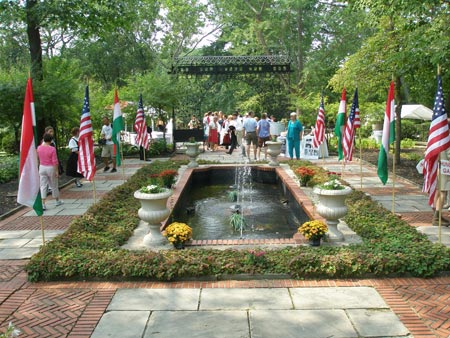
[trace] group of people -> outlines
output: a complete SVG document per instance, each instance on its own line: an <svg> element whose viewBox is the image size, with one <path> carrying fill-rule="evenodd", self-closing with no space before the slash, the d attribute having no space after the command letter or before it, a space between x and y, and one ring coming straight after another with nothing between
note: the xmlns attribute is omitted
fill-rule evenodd
<svg viewBox="0 0 450 338"><path fill-rule="evenodd" d="M203 118L204 142L204 150L209 151L217 151L219 145L224 146L228 154L232 154L235 149L240 146L242 150L242 156L255 160L262 160L261 153L264 149L264 159L267 159L267 149L266 142L277 135L271 135L270 126L272 122L276 122L276 118L272 115L269 117L267 113L262 113L260 119L251 111L242 115L238 111L227 116L221 112L216 112L208 111ZM303 131L303 127L301 123L297 118L297 114L294 112L290 114L290 119L287 128L286 138L287 138L289 156L293 160L295 151L295 158L300 159L300 142L302 138ZM190 129L198 128L201 123L193 115L188 125ZM253 158L251 158L251 150L253 146Z"/></svg>

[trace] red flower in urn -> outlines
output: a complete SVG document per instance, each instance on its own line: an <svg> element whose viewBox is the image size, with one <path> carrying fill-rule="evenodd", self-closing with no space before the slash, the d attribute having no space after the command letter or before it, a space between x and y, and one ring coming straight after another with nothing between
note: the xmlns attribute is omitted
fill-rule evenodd
<svg viewBox="0 0 450 338"><path fill-rule="evenodd" d="M301 185L304 186L308 185L307 184L315 174L315 170L310 167L298 167L295 171L295 173L299 176Z"/></svg>
<svg viewBox="0 0 450 338"><path fill-rule="evenodd" d="M175 179L178 174L177 171L168 169L169 170L165 170L160 173L159 176L162 180L165 187L170 188L171 188L174 183L175 183Z"/></svg>

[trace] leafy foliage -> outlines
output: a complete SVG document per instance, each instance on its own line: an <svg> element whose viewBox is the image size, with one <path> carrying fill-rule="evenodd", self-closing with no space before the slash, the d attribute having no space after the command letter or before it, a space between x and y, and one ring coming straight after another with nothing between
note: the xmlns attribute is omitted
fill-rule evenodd
<svg viewBox="0 0 450 338"><path fill-rule="evenodd" d="M1 156L0 167L0 183L5 183L10 181L18 177L19 167L18 161L18 157L16 156Z"/></svg>
<svg viewBox="0 0 450 338"><path fill-rule="evenodd" d="M82 88L88 79L91 91L91 111L94 129L97 133L106 106L112 104L112 88L119 86L121 100L136 102L138 95L143 94L144 106L176 113L177 123L182 124L194 113L199 119L206 110L222 110L228 114L235 110L254 110L257 114L266 111L281 119L290 110L300 110L303 125L314 125L321 94L325 96L326 125L332 128L339 103L339 94L345 84L349 92L359 86L363 137L368 137L371 133L364 125L383 116L388 81L394 76L399 83L395 102L423 103L431 108L434 98L435 84L434 77L436 65L443 64L443 82L448 82L450 72L445 69L450 41L445 34L450 23L448 2L430 1L424 4L416 0L392 6L385 1L360 0L347 2L309 0L261 1L220 0L211 2L170 0L153 1L139 0L86 1L82 4L74 0L46 1L0 1L0 36L3 42L0 49L0 106L5 125L12 134L17 148L24 89L30 62L26 54L31 50L27 34L28 14L36 21L32 27L39 27L41 39L39 48L33 48L35 54L42 50L42 82L34 78L38 130L47 125L55 126L58 144L64 144L71 128L79 123L79 115L82 104ZM188 55L285 55L292 59L292 74L287 78L275 75L265 77L259 76L192 78L175 77L168 74L178 57ZM415 139L420 133L423 139L427 127L419 129L401 121L401 136ZM136 106L130 105L126 112L128 126L132 125ZM85 5L90 8L89 16L83 15ZM161 117L168 118L165 112Z"/></svg>
<svg viewBox="0 0 450 338"><path fill-rule="evenodd" d="M235 212L230 215L229 222L234 232L235 230L236 232L241 230L241 228L244 229L247 227L247 222L244 216L239 213Z"/></svg>

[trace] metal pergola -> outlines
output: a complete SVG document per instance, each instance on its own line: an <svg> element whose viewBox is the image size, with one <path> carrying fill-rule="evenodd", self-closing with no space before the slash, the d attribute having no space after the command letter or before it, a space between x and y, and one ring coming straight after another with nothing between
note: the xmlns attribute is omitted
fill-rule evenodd
<svg viewBox="0 0 450 338"><path fill-rule="evenodd" d="M284 56L261 55L263 56L189 56L176 58L175 63L169 73L173 75L190 76L230 75L245 74L264 74L268 73L275 74L288 74L291 72L290 63L290 57Z"/></svg>

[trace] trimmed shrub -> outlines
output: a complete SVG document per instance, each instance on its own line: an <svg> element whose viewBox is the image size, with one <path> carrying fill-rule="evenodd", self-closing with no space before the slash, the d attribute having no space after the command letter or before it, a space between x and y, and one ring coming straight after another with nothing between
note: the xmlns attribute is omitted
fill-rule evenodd
<svg viewBox="0 0 450 338"><path fill-rule="evenodd" d="M69 279L130 279L173 280L191 277L217 277L235 274L287 274L295 278L347 278L367 276L412 276L429 277L450 269L450 250L443 245L430 243L427 238L405 222L392 214L361 192L353 192L347 200L349 211L345 219L347 224L362 237L364 243L342 247L323 247L316 248L301 246L262 251L257 248L251 251L231 249L223 250L208 249L172 250L157 252L137 252L120 249L121 245L129 238L139 221L137 216L138 202L133 198L133 194L149 176L167 169L177 169L183 162L177 161L154 162L150 165L143 167L125 183L109 192L100 202L93 206L82 216L74 220L67 231L56 238L32 257L26 268L30 282ZM307 165L303 162L296 165Z"/></svg>

